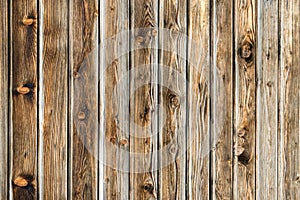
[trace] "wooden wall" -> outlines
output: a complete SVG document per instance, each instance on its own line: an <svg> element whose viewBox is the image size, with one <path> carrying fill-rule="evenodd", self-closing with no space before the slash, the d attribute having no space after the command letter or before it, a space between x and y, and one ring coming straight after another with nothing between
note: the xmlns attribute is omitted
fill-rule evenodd
<svg viewBox="0 0 300 200"><path fill-rule="evenodd" d="M0 198L1 199L119 199L125 200L165 199L275 199L300 200L300 0L68 0L0 0Z"/></svg>

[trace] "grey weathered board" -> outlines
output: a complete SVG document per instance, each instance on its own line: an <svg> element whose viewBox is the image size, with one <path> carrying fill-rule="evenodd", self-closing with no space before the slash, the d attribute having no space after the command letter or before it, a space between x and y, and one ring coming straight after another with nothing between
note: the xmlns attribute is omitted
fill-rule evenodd
<svg viewBox="0 0 300 200"><path fill-rule="evenodd" d="M300 200L300 16L300 1L296 0L159 0L11 0L1 0L0 9L0 199L163 199L287 199Z"/></svg>

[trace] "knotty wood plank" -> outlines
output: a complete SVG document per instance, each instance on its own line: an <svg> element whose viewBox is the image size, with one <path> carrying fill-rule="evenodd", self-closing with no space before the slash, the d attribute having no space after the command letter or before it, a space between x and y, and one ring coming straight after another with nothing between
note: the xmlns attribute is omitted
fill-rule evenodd
<svg viewBox="0 0 300 200"><path fill-rule="evenodd" d="M186 45L187 25L186 21L187 13L187 3L183 0L178 1L170 0L160 1L159 10L159 27L168 31L160 36L160 64L159 68L160 84L160 93L159 91L160 104L162 108L159 120L162 127L159 140L159 148L162 152L160 157L161 169L159 173L159 187L160 199L185 199L186 158L185 153L186 149L186 103L186 86L187 82L185 78L186 74L186 60L178 55L184 54L186 51Z"/></svg>
<svg viewBox="0 0 300 200"><path fill-rule="evenodd" d="M72 178L69 181L70 192L69 194L71 199L97 199L98 183L98 107L98 22L98 0L92 0L84 1L82 0L70 1L70 59L72 77L70 81L72 89L70 95L72 108L71 109L70 129L71 137L70 156L71 164L69 169Z"/></svg>
<svg viewBox="0 0 300 200"><path fill-rule="evenodd" d="M280 0L280 30L281 34L280 41L281 39L280 60L280 81L278 85L280 93L280 105L279 114L280 124L278 136L278 199L300 199L300 146L299 144L300 140L299 133L300 129L299 126L300 86L299 82L300 76L299 60L300 54L299 48L300 32L299 22L300 2L295 0L292 1Z"/></svg>
<svg viewBox="0 0 300 200"><path fill-rule="evenodd" d="M212 61L213 66L212 79L212 127L211 146L212 150L211 163L211 169L212 185L211 194L213 199L232 199L232 171L233 154L232 156L233 147L232 112L233 99L232 82L233 77L232 75L233 71L232 66L233 62L232 57L232 45L233 41L232 20L233 22L232 14L233 2L226 0L215 0L213 3L213 16Z"/></svg>
<svg viewBox="0 0 300 200"><path fill-rule="evenodd" d="M156 39L157 32L156 28L158 23L157 16L158 5L157 1L149 0L130 0L131 22L131 29L141 29L139 30L134 30L130 44L133 45L134 50L131 55L130 90L132 96L130 99L130 116L132 123L130 125L130 151L131 155L130 160L130 199L157 199L157 175L151 171L155 168L157 157L157 140L155 135L155 131L157 128L156 118L154 114L157 101L157 84L152 83L157 81L157 51L153 48L157 44Z"/></svg>
<svg viewBox="0 0 300 200"><path fill-rule="evenodd" d="M1 91L0 96L0 108L1 106L0 115L0 133L1 137L0 142L0 188L1 188L0 193L0 199L6 199L8 195L8 179L7 181L8 175L8 134L8 96L9 98L8 89L9 87L8 82L9 76L8 72L9 68L8 57L8 38L9 34L8 29L8 1L0 1L0 20L1 18L0 27L0 42L1 46L0 51L0 87Z"/></svg>
<svg viewBox="0 0 300 200"><path fill-rule="evenodd" d="M105 51L105 70L103 74L105 78L105 128L106 148L105 156L107 163L105 178L106 186L105 199L120 199L129 200L129 127L129 123L126 122L129 120L129 99L124 96L129 94L129 78L128 80L129 60L128 48L129 37L126 33L129 28L129 0L110 0L106 2L105 8L106 12L105 19L105 32L104 32L106 40L109 44ZM125 52L124 56L119 52Z"/></svg>
<svg viewBox="0 0 300 200"><path fill-rule="evenodd" d="M235 29L235 64L236 68L235 75L235 128L234 145L235 149L234 154L235 158L234 167L234 188L233 186L234 199L254 199L255 193L254 194L255 186L255 113L256 81L255 77L256 35L256 0L246 0L248 1L238 0L235 5Z"/></svg>
<svg viewBox="0 0 300 200"><path fill-rule="evenodd" d="M209 175L210 167L209 163L210 141L210 79L210 25L211 21L210 16L210 1L206 0L191 0L188 5L189 9L188 37L198 46L193 46L189 43L189 49L188 60L194 60L194 58L199 59L199 64L195 66L195 63L189 63L187 71L189 79L188 86L188 117L187 121L188 131L188 137L192 137L192 143L190 144L191 139L187 139L187 148L188 152L187 159L187 187L188 185L187 194L187 199L209 199Z"/></svg>
<svg viewBox="0 0 300 200"><path fill-rule="evenodd" d="M257 87L257 99L256 142L256 199L277 199L277 133L278 127L277 123L278 113L277 81L278 71L278 11L278 0L272 1L258 1L258 34L257 69L257 78L258 82Z"/></svg>
<svg viewBox="0 0 300 200"><path fill-rule="evenodd" d="M10 137L11 143L11 149L10 158L12 162L12 169L10 177L13 182L13 186L14 198L17 199L23 198L34 199L36 195L35 185L37 174L37 1L25 1L17 0L10 3L11 19L11 63L11 80L10 80L12 92L11 107ZM29 187L24 188L25 184Z"/></svg>
<svg viewBox="0 0 300 200"><path fill-rule="evenodd" d="M40 1L41 7L40 12L42 12L41 33L44 38L40 41L42 46L42 56L41 54L42 64L40 74L43 73L43 93L44 111L40 117L43 121L42 133L41 137L43 137L43 148L41 157L43 161L43 174L42 178L43 188L43 192L39 195L45 199L67 199L67 142L67 128L68 106L68 28L68 2L64 0L53 1L45 0Z"/></svg>

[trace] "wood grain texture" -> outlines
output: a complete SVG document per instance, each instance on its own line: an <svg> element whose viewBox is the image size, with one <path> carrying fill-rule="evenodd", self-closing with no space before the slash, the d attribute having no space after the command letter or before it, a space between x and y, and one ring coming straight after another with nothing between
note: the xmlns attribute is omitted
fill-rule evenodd
<svg viewBox="0 0 300 200"><path fill-rule="evenodd" d="M156 63L157 63L157 51L153 48L156 44L156 40L157 32L156 28L158 23L157 19L158 15L157 10L158 6L157 1L149 0L130 0L131 24L131 29L134 29L131 44L135 50L131 52L130 92L132 95L130 99L130 117L133 122L130 126L130 151L131 155L130 160L130 199L157 199L157 177L153 170L155 166L157 158L156 156L157 142L156 138L152 134L156 129L157 125L154 113L157 102L157 84L153 84L156 80L158 71Z"/></svg>
<svg viewBox="0 0 300 200"><path fill-rule="evenodd" d="M36 195L35 188L35 180L37 176L37 25L37 1L20 1L12 1L10 5L11 15L11 43L11 78L10 82L12 91L11 108L12 121L11 122L10 139L12 143L12 151L10 155L12 160L12 172L11 176L13 183L14 198L19 199L23 197L30 199L34 199Z"/></svg>
<svg viewBox="0 0 300 200"><path fill-rule="evenodd" d="M192 138L187 139L187 151L188 149L187 164L187 199L209 199L209 195L210 159L209 155L210 151L210 34L211 30L210 25L211 21L210 16L210 1L194 0L189 2L188 36L193 44L188 44L189 48L188 60L194 60L195 57L199 62L198 66L191 62L189 63L187 71L189 83L188 84L188 117L187 121L188 131L187 135ZM193 45L195 42L196 46Z"/></svg>
<svg viewBox="0 0 300 200"><path fill-rule="evenodd" d="M70 2L70 59L72 78L70 81L72 89L71 92L71 99L72 103L70 124L71 142L70 151L71 159L71 165L69 169L72 178L70 179L71 191L69 194L72 199L97 199L98 183L98 123L98 35L98 0L76 0Z"/></svg>
<svg viewBox="0 0 300 200"><path fill-rule="evenodd" d="M125 34L129 27L129 1L110 0L106 2L105 8L106 12L105 29L104 35L106 40L109 44L105 51L105 70L103 74L105 77L105 130L106 148L105 157L109 164L106 168L105 180L106 184L105 191L105 199L116 199L129 200L129 123L126 122L129 120L129 99L125 97L129 92L129 78L128 80L129 60L128 47L129 41L129 35ZM124 55L123 55L119 52L124 52Z"/></svg>
<svg viewBox="0 0 300 200"><path fill-rule="evenodd" d="M232 121L233 115L232 111L233 103L233 92L232 88L233 82L233 61L232 57L233 43L233 33L232 28L233 24L232 11L233 5L232 1L224 0L215 0L213 3L213 19L212 23L213 27L212 42L212 84L211 89L212 93L212 111L211 118L212 122L211 126L211 146L212 150L211 161L211 175L212 181L211 198L216 199L232 199L232 184L233 182L232 177L233 169L232 171L233 153L233 138Z"/></svg>
<svg viewBox="0 0 300 200"><path fill-rule="evenodd" d="M277 197L277 149L278 113L278 96L277 92L278 62L278 34L278 1L260 1L258 4L258 29L258 33L257 68L256 66L257 74L257 92L256 135L256 199L276 199Z"/></svg>
<svg viewBox="0 0 300 200"><path fill-rule="evenodd" d="M280 0L280 39L281 43L280 56L280 82L278 79L278 83L280 94L280 111L279 115L280 125L278 135L278 199L300 199L300 140L299 133L300 129L299 124L299 118L300 112L299 108L300 102L300 87L299 83L300 75L299 61L300 54L299 47L300 33L299 20L300 4L298 0L290 1Z"/></svg>
<svg viewBox="0 0 300 200"><path fill-rule="evenodd" d="M161 34L160 41L160 64L159 68L160 84L160 93L159 91L160 104L163 109L159 119L161 123L162 129L160 133L159 143L159 148L161 151L160 161L161 165L159 184L160 186L159 191L161 199L185 199L186 157L186 86L186 61L184 58L180 58L181 55L186 53L186 47L187 23L186 19L187 15L187 5L186 1L164 0L166 1L160 1L159 26L168 31Z"/></svg>
<svg viewBox="0 0 300 200"><path fill-rule="evenodd" d="M41 155L43 162L43 193L39 195L45 199L67 199L67 148L68 150L67 143L68 98L68 55L69 51L68 44L68 2L64 0L55 1L44 0L40 1L42 10L41 10L43 18L41 31L44 38L40 41L43 46L43 49L41 57L42 61L42 67L41 72L43 75L43 95L44 108L43 116L39 116L43 119L43 136L43 155Z"/></svg>
<svg viewBox="0 0 300 200"><path fill-rule="evenodd" d="M256 96L255 92L256 86L255 72L256 44L256 0L249 0L245 1L241 0L236 2L235 7L235 19L237 19L235 23L235 64L236 68L235 75L235 126L234 147L235 149L234 154L235 158L234 167L234 186L233 191L234 195L234 199L255 199L255 142L255 105Z"/></svg>
<svg viewBox="0 0 300 200"><path fill-rule="evenodd" d="M0 115L0 133L1 137L0 142L0 188L1 188L0 193L0 199L5 199L8 194L8 179L7 181L8 175L8 152L7 154L8 146L8 99L9 95L8 92L9 84L8 86L9 77L8 70L9 70L8 47L9 43L8 42L9 31L8 26L8 16L9 9L7 1L1 1L0 4L0 45L1 43L0 52L0 87L1 91L0 96L0 108L1 106Z"/></svg>

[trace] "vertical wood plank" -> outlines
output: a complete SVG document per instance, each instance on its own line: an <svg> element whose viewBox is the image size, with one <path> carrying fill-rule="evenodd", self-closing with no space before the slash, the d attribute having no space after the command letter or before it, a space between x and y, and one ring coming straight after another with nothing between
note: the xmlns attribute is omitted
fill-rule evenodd
<svg viewBox="0 0 300 200"><path fill-rule="evenodd" d="M189 49L188 60L192 60L196 58L200 60L199 65L193 65L196 63L189 63L187 71L189 80L188 84L188 117L187 121L188 131L188 137L192 137L192 141L188 139L187 147L188 151L187 162L188 163L187 168L187 183L188 187L187 192L187 199L209 199L209 186L210 166L209 164L210 140L210 78L210 25L211 21L210 16L210 1L193 0L188 3L189 9L188 37L193 43L197 44L196 48L190 44ZM193 142L190 145L189 142Z"/></svg>
<svg viewBox="0 0 300 200"><path fill-rule="evenodd" d="M154 0L130 0L131 24L131 29L133 29L133 35L130 43L134 49L131 54L130 91L131 96L130 101L130 116L132 123L130 126L130 151L131 155L130 160L130 199L157 199L157 177L152 170L155 168L156 162L156 157L157 142L156 137L151 133L154 133L157 125L154 113L157 100L157 85L153 83L157 77L157 51L153 48L156 44L156 38L157 30L154 30L158 23L157 17L158 3Z"/></svg>
<svg viewBox="0 0 300 200"><path fill-rule="evenodd" d="M105 51L105 62L103 74L105 78L105 126L106 150L105 155L107 167L106 168L106 188L105 199L116 199L129 200L129 125L127 122L129 119L129 99L125 97L129 92L129 78L128 80L129 58L128 52L129 38L128 32L129 26L129 0L108 0L105 5L105 31L104 33L107 44Z"/></svg>
<svg viewBox="0 0 300 200"><path fill-rule="evenodd" d="M183 0L176 1L172 0L167 0L165 1L160 1L159 10L159 27L164 29L163 34L160 34L160 64L159 68L160 84L160 93L159 91L160 104L163 109L159 120L162 127L159 140L159 148L162 151L160 159L161 167L159 183L160 187L159 189L160 193L159 197L162 199L185 199L186 158L185 153L186 143L186 83L186 60L179 56L186 53L186 45L187 25L186 21L187 13L187 3Z"/></svg>
<svg viewBox="0 0 300 200"><path fill-rule="evenodd" d="M257 118L256 123L257 127L256 148L256 199L277 199L277 135L278 127L277 123L278 113L277 83L278 69L278 9L278 1L258 1L258 36L257 67L257 77L258 81L257 90Z"/></svg>
<svg viewBox="0 0 300 200"><path fill-rule="evenodd" d="M11 111L12 119L11 123L10 139L12 143L10 158L12 162L12 172L11 176L13 183L13 189L15 199L25 198L32 199L36 198L36 192L37 160L37 24L37 1L21 1L17 0L11 2L10 6L11 16L11 70L12 106Z"/></svg>
<svg viewBox="0 0 300 200"><path fill-rule="evenodd" d="M255 183L255 111L256 81L255 77L256 35L256 0L246 0L248 1L238 0L235 5L235 19L237 19L235 23L235 64L236 68L235 75L235 110L236 114L235 117L235 128L234 145L235 149L234 154L235 158L234 167L234 188L233 186L234 199L254 199Z"/></svg>
<svg viewBox="0 0 300 200"><path fill-rule="evenodd" d="M98 169L98 83L98 8L98 0L92 0L84 1L82 0L70 1L70 61L72 77L70 81L72 89L70 95L72 108L71 106L70 132L71 136L70 155L71 164L70 169L71 178L69 186L71 190L69 194L71 199L97 199L98 183L97 175Z"/></svg>
<svg viewBox="0 0 300 200"><path fill-rule="evenodd" d="M8 30L8 1L0 1L0 20L1 18L0 27L0 42L1 46L0 51L0 87L1 91L0 96L0 104L1 108L0 113L0 133L1 137L0 142L0 188L1 188L0 193L0 199L6 199L8 195L8 179L7 181L8 175L8 151L7 153L8 147L8 96L9 98L8 89L9 86L8 83L9 76L8 72L9 68L8 49L8 38L9 34Z"/></svg>
<svg viewBox="0 0 300 200"><path fill-rule="evenodd" d="M44 96L42 97L44 102L44 111L41 117L43 120L43 155L41 155L43 162L43 193L39 195L45 199L67 199L67 128L68 106L68 29L68 1L64 0L53 1L47 0L40 0L43 16L43 21L42 28L43 40L39 42L43 43L43 51L41 56L42 62L42 67L41 72L43 75L43 86Z"/></svg>
<svg viewBox="0 0 300 200"><path fill-rule="evenodd" d="M278 199L300 199L300 140L299 133L300 129L299 125L300 109L299 110L300 102L300 86L299 82L300 76L299 60L300 54L299 48L300 32L299 22L300 2L295 0L291 1L281 0L280 3L280 36L281 45L280 54L280 81L278 85L280 93L280 110L279 108L280 125L278 137Z"/></svg>
<svg viewBox="0 0 300 200"><path fill-rule="evenodd" d="M233 21L232 14L233 2L226 0L213 0L213 16L212 57L213 70L212 75L212 123L211 127L212 131L211 146L212 150L211 163L211 169L212 185L211 194L213 199L232 199L232 171L233 173L232 167L233 157L232 153L233 149L233 136L232 123L233 115L232 111L233 103L233 93L232 89L233 69L232 70L233 62L232 57L233 30L232 32Z"/></svg>

